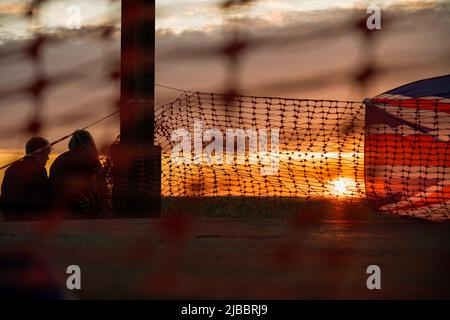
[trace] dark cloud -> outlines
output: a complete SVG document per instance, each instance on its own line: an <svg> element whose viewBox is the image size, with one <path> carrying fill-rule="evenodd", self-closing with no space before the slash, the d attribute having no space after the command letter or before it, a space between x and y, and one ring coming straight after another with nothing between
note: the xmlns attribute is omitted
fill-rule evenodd
<svg viewBox="0 0 450 320"><path fill-rule="evenodd" d="M367 17L365 10L352 10L339 9L309 13L291 12L281 17L285 24L279 26L266 19L248 17L225 24L224 29L229 30L238 25L248 41L246 50L242 56L241 89L249 93L344 99L361 99L361 94L351 80L353 75L359 73L366 58L363 54L364 43L364 33L355 27L358 20ZM450 60L443 58L450 53L450 45L447 40L450 29L449 14L449 5L441 4L433 7L417 8L394 6L382 13L382 30L373 31L375 44L374 51L376 63L383 72L378 74L367 94L375 94L382 90L424 77L450 73ZM203 90L222 90L227 69L225 57L220 54L220 48L225 46L229 40L221 28L207 31L187 31L177 34L168 30L158 30L157 35L157 50L158 78L165 82L185 88L191 88Z"/></svg>
<svg viewBox="0 0 450 320"><path fill-rule="evenodd" d="M410 81L450 73L450 46L448 39L450 28L448 5L441 4L435 7L412 9L396 8L383 13L382 18L392 17L390 21L382 22L382 30L373 32L375 44L374 51L376 65L384 72L376 74L367 91L363 93L352 79L355 73L360 72L366 57L362 54L365 46L364 33L355 28L356 21L367 16L364 10L341 10L307 13L289 12L280 17L284 24L275 24L269 20L257 17L230 20L221 28L213 27L205 31L187 30L179 34L167 29L156 31L156 82L183 89L220 92L224 91L228 68L226 56L218 54L230 39L230 30L238 25L249 41L240 62L239 89L248 94L298 97L306 98L362 100L365 95L371 96ZM119 57L120 42L117 36L107 44L97 40L102 27L94 26L77 31L62 29L53 30L51 36L65 40L56 42L45 50L45 70L50 74L57 74L69 68L86 75L85 80L55 87L44 102L45 114L55 120L49 121L45 134L51 139L56 138L112 110L108 99L118 94L118 89L102 79L105 74L105 68L113 62L103 59L105 53L110 57ZM32 107L29 99L25 97L17 100L0 101L0 126L4 128L13 125L22 126L31 115ZM33 77L30 63L0 63L0 69L2 76L0 87L21 81L25 83ZM157 87L156 105L161 105L175 98L180 93ZM93 131L96 137L106 136L113 137L118 131L117 123L97 128ZM23 137L19 139L0 140L0 148L20 148L24 141ZM76 115L71 123L69 115L72 111ZM55 121L65 118L69 121Z"/></svg>

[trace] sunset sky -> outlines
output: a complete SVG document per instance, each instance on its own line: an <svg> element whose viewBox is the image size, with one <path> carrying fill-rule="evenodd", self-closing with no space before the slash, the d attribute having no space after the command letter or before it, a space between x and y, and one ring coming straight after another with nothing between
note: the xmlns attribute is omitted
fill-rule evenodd
<svg viewBox="0 0 450 320"><path fill-rule="evenodd" d="M157 0L157 15L156 28L161 30L165 29L179 33L192 30L211 31L223 25L225 20L230 17L251 18L265 21L274 26L287 25L298 22L285 18L297 13L304 14L312 14L305 16L306 20L320 20L320 13L343 10L365 9L369 4L378 5L387 10L397 7L401 7L415 10L428 7L434 7L440 4L445 4L447 0L426 0L422 1L412 0L304 0L259 0L249 5L234 9L225 17L220 7L221 0ZM86 0L61 0L44 2L38 23L45 28L65 27L67 23L65 11L69 5L76 5L80 7L84 24L96 25L103 24L112 18L118 17L118 8L120 1L98 0L94 2ZM28 25L22 21L2 25L2 41L8 38L12 39L29 37ZM0 12L1 16L16 15L26 11L28 1L18 0L1 0L0 5Z"/></svg>
<svg viewBox="0 0 450 320"><path fill-rule="evenodd" d="M217 0L157 0L156 41L156 82L182 89L223 92L227 68L222 57L206 56L192 60L179 54L183 48L204 48L222 46L229 38L228 29L238 25L249 39L264 37L271 39L298 34L300 38L323 29L330 30L365 17L368 3L381 5L382 16L395 15L390 24L382 25L382 30L376 31L375 61L385 71L375 76L366 93L362 93L349 78L351 74L357 73L365 57L361 56L362 34L356 30L346 32L338 36L323 36L305 41L294 41L286 45L266 46L248 53L243 57L239 76L241 92L248 94L308 98L351 100L359 101L405 83L424 78L450 73L450 44L448 40L450 29L450 1L428 1L394 0L389 1L325 0L286 0L260 1L225 12L221 9ZM48 91L42 106L45 121L42 134L50 140L54 140L112 111L112 101L117 98L118 87L104 80L105 70L119 58L120 3L106 0L72 0L48 1L42 6L36 20L27 20L20 16L26 11L25 1L13 0L0 0L0 52L14 48L33 37L35 32L50 34L64 40L46 47L44 51L44 71L51 76L74 68L83 80L56 85ZM0 150L21 150L28 136L20 134L33 113L32 101L26 96L0 99ZM0 93L29 82L32 77L32 66L28 60L0 60ZM82 29L112 24L118 28L112 41L100 41L92 36L74 37L75 32L67 30L68 5L76 5L81 9ZM118 133L117 121L112 120L91 130L100 145L109 144ZM178 93L157 87L156 105L170 102ZM316 78L326 79L342 79L330 85L319 82L313 86L307 79ZM66 142L56 147L56 153L66 150ZM6 160L4 152L0 159L2 165Z"/></svg>

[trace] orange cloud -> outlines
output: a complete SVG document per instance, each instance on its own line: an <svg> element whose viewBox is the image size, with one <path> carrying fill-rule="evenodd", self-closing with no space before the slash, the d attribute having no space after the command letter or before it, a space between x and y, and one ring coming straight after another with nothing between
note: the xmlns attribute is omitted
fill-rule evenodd
<svg viewBox="0 0 450 320"><path fill-rule="evenodd" d="M0 4L0 14L11 15L19 15L24 14L27 10L28 6L26 4L8 3L2 3L4 4Z"/></svg>

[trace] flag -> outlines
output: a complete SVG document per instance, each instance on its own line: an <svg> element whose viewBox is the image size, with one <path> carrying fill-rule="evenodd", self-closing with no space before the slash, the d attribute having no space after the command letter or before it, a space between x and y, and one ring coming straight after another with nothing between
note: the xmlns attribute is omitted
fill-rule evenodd
<svg viewBox="0 0 450 320"><path fill-rule="evenodd" d="M370 99L365 100L366 107L365 126L365 179L366 195L372 207L379 211L393 214L411 216L435 220L445 220L450 218L450 75L438 77L417 81L394 89Z"/></svg>

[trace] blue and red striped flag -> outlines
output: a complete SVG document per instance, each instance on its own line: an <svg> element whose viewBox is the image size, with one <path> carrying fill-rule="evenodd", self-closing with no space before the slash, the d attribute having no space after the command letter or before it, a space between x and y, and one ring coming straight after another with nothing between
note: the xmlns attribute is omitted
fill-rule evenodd
<svg viewBox="0 0 450 320"><path fill-rule="evenodd" d="M369 200L376 209L383 212L412 216L436 220L445 220L450 218L450 75L446 75L414 82L397 88L377 96L372 99L366 99L365 168L366 193Z"/></svg>

